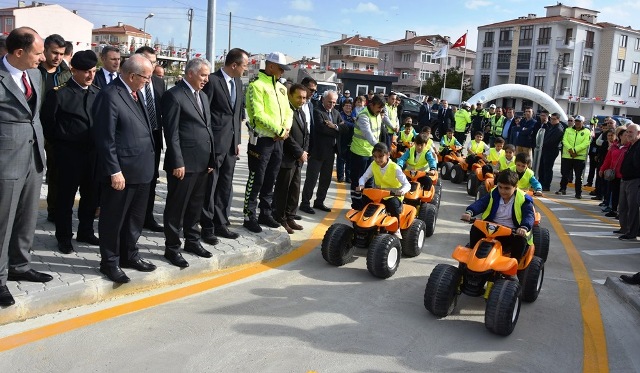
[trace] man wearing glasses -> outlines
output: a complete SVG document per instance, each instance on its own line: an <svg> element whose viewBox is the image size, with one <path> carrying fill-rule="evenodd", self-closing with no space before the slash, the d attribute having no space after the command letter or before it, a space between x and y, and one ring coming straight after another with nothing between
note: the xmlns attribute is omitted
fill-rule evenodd
<svg viewBox="0 0 640 373"><path fill-rule="evenodd" d="M142 96L140 91L151 78L153 67L150 61L142 55L135 54L122 64L120 75L99 93L92 108L92 115L94 119L94 138L97 155L97 168L96 177L99 183L101 212L99 224L100 248L101 258L100 271L112 281L118 283L126 283L131 280L120 268L131 268L145 272L154 271L156 266L140 257L136 243L141 233L148 198L149 186L155 174L154 169L155 147L146 107L141 100Z"/></svg>

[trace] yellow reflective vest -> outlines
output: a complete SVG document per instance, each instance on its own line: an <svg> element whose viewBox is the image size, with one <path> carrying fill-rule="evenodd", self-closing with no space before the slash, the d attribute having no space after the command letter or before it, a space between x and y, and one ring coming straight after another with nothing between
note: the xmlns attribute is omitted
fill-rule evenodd
<svg viewBox="0 0 640 373"><path fill-rule="evenodd" d="M282 137L286 130L290 129L292 124L293 112L289 103L286 87L273 77L266 74L261 70L255 80L249 83L246 94L246 106L249 122L252 129L261 136L268 137Z"/></svg>
<svg viewBox="0 0 640 373"><path fill-rule="evenodd" d="M371 169L374 179L374 184L385 190L398 189L402 187L402 183L397 179L396 174L396 170L400 167L395 163L388 160L387 168L385 174L383 175L380 167L377 163L373 162L371 165ZM386 197L384 198L387 199L392 198L392 196ZM402 200L404 197L402 196L397 197Z"/></svg>
<svg viewBox="0 0 640 373"><path fill-rule="evenodd" d="M366 106L358 115L356 119L356 124L354 127L354 132L350 149L354 154L365 157L372 157L373 146L364 136L358 125L358 118L365 116L369 122L370 130L374 139L378 139L380 137L381 125L382 120L380 115L375 116L371 114Z"/></svg>
<svg viewBox="0 0 640 373"><path fill-rule="evenodd" d="M515 198L513 206L513 212L515 215L516 221L520 227L522 223L522 206L525 201L525 192L519 189L516 189L515 194ZM482 219L486 220L489 215L490 215L494 201L493 198L493 192L490 195L489 203L482 215ZM532 231L529 231L526 238L529 245L533 244L533 238Z"/></svg>

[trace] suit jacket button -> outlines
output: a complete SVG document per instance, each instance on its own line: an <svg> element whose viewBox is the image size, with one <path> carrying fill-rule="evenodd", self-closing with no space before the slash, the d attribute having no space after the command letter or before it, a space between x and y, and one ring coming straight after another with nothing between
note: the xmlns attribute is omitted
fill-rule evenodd
<svg viewBox="0 0 640 373"><path fill-rule="evenodd" d="M29 140L28 142L29 144L33 144L35 142L33 140Z"/></svg>

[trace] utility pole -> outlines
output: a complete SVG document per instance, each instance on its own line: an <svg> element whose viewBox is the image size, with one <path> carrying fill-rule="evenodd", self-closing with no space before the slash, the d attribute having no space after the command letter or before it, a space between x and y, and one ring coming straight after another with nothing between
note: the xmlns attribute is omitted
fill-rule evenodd
<svg viewBox="0 0 640 373"><path fill-rule="evenodd" d="M208 0L207 17L207 22L206 45L206 57L209 62L213 63L215 56L215 30L216 24L215 20L216 8L217 4L216 0Z"/></svg>
<svg viewBox="0 0 640 373"><path fill-rule="evenodd" d="M187 13L189 22L188 42L187 49L186 57L187 61L190 60L191 52L192 31L193 17L193 8L190 8Z"/></svg>
<svg viewBox="0 0 640 373"><path fill-rule="evenodd" d="M231 51L231 36L232 18L232 14L230 11L229 16L229 21L228 38L228 48L227 50Z"/></svg>
<svg viewBox="0 0 640 373"><path fill-rule="evenodd" d="M553 95L554 101L557 97L558 93L557 85L558 85L560 69L564 66L561 66L562 62L562 56L559 56L557 61L556 64L557 69L553 88Z"/></svg>

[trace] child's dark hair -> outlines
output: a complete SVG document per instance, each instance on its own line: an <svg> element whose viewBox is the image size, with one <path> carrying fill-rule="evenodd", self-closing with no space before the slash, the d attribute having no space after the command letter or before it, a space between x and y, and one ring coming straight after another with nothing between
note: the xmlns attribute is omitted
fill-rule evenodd
<svg viewBox="0 0 640 373"><path fill-rule="evenodd" d="M406 122L405 124L404 122L404 126L405 128L409 127L413 127L412 123Z"/></svg>
<svg viewBox="0 0 640 373"><path fill-rule="evenodd" d="M416 144L424 144L428 143L429 138L423 133L422 133L417 136L416 136L414 140Z"/></svg>
<svg viewBox="0 0 640 373"><path fill-rule="evenodd" d="M512 144L506 144L504 148L505 152L508 151L515 152L516 149L514 145Z"/></svg>
<svg viewBox="0 0 640 373"><path fill-rule="evenodd" d="M510 169L505 169L507 170L500 171L496 179L496 184L500 183L509 185L515 187L517 186L519 179L519 178L518 174L514 171Z"/></svg>
<svg viewBox="0 0 640 373"><path fill-rule="evenodd" d="M474 137L479 136L477 135L484 136L484 133L481 131L476 131L474 135Z"/></svg>
<svg viewBox="0 0 640 373"><path fill-rule="evenodd" d="M420 133L424 133L429 132L430 134L431 130L431 127L427 126L424 126L421 131Z"/></svg>
<svg viewBox="0 0 640 373"><path fill-rule="evenodd" d="M498 137L494 139L494 144L498 144L499 143L504 144L505 142L505 141L502 137Z"/></svg>
<svg viewBox="0 0 640 373"><path fill-rule="evenodd" d="M453 128L449 127L446 129L446 133L452 133L454 132Z"/></svg>
<svg viewBox="0 0 640 373"><path fill-rule="evenodd" d="M529 154L520 152L522 153L520 153L516 154L515 161L515 162L519 162L527 165L528 166L529 166L531 162L531 158Z"/></svg>
<svg viewBox="0 0 640 373"><path fill-rule="evenodd" d="M376 153L376 152L384 154L389 154L389 150L386 144L380 142L373 146L372 154Z"/></svg>

